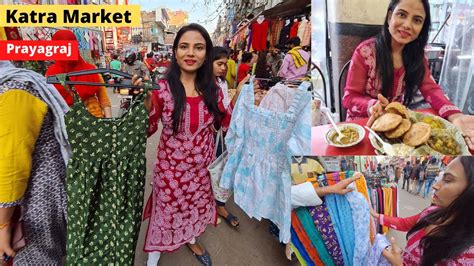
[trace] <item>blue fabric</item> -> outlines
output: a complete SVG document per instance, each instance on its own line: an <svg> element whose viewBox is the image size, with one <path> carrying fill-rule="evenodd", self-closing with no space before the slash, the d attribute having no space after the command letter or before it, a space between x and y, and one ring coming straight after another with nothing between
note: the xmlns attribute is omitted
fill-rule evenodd
<svg viewBox="0 0 474 266"><path fill-rule="evenodd" d="M364 196L361 193L353 191L345 195L345 196L349 203L352 211L352 218L354 226L354 240L355 244L354 248L353 265L366 265L367 255L369 250L370 234L370 212L368 203Z"/></svg>
<svg viewBox="0 0 474 266"><path fill-rule="evenodd" d="M375 237L373 246L372 247L369 254L366 265L371 266L389 266L391 265L387 260L384 256L383 258L382 251L388 246L390 246L390 243L384 235L378 234Z"/></svg>
<svg viewBox="0 0 474 266"><path fill-rule="evenodd" d="M354 250L355 242L354 229L354 225L352 219L352 211L349 203L345 196L333 194L325 195L325 200L334 226L340 247L341 248L344 260L344 264L349 266L353 265Z"/></svg>
<svg viewBox="0 0 474 266"><path fill-rule="evenodd" d="M424 196L423 196L424 198L429 195L431 187L432 187L432 183L433 184L435 179L433 178L427 178L425 182Z"/></svg>
<svg viewBox="0 0 474 266"><path fill-rule="evenodd" d="M311 125L310 112L311 93L301 88L297 88L287 112L274 112L254 105L253 82L243 87L233 111L231 123L225 139L228 155L228 160L224 168L221 178L220 187L234 189L234 201L251 217L258 219L265 218L269 219L277 225L280 230L280 241L287 244L290 240L291 214L291 188L290 167L292 155L310 154L311 150Z"/></svg>
<svg viewBox="0 0 474 266"><path fill-rule="evenodd" d="M309 266L309 265L313 266L315 265L306 251L303 245L300 241L296 233L292 227L291 229L291 241L292 243L299 252L307 264Z"/></svg>

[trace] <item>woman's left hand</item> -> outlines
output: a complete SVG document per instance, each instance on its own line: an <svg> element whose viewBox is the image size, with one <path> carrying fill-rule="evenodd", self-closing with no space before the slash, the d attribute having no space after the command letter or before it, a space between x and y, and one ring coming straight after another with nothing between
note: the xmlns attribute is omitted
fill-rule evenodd
<svg viewBox="0 0 474 266"><path fill-rule="evenodd" d="M396 244L395 240L392 236L390 239L391 246L390 246L386 248L382 251L382 254L388 261L392 266L402 266L403 264L402 251L400 247Z"/></svg>
<svg viewBox="0 0 474 266"><path fill-rule="evenodd" d="M469 149L474 150L474 116L472 115L459 114L455 114L448 117L448 120L452 122L459 129L460 129L464 137L466 142L469 147Z"/></svg>

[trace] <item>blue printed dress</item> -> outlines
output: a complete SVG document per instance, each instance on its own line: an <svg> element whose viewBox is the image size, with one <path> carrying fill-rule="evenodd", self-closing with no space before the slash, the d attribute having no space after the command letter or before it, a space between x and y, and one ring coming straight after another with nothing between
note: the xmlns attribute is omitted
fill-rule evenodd
<svg viewBox="0 0 474 266"><path fill-rule="evenodd" d="M285 112L273 111L254 105L253 85L247 85L242 90L234 109L231 124L225 140L229 156L228 161L223 172L220 185L225 188L232 188L234 192L234 201L251 217L258 219L267 218L276 224L280 230L280 241L286 243L290 242L291 212L290 196L291 188L290 164L292 155L310 154L310 139L311 135L310 116L310 108L311 94L303 88L292 89L292 96Z"/></svg>

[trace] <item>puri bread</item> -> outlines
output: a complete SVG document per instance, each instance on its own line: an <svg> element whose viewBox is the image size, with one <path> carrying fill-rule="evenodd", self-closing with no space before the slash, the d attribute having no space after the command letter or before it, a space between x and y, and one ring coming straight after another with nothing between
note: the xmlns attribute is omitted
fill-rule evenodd
<svg viewBox="0 0 474 266"><path fill-rule="evenodd" d="M385 132L384 133L387 138L391 139L398 138L402 136L410 129L411 125L411 123L409 119L402 119L401 123L398 126L398 127L392 130Z"/></svg>
<svg viewBox="0 0 474 266"><path fill-rule="evenodd" d="M379 132L384 132L389 131L394 129L400 124L402 120L402 116L401 116L397 114L390 113L386 113L381 116L375 120L371 127L371 129L372 129Z"/></svg>
<svg viewBox="0 0 474 266"><path fill-rule="evenodd" d="M392 102L386 106L385 109L386 112L391 113L398 114L402 116L403 118L408 119L409 119L408 111L406 107L402 104L398 102Z"/></svg>
<svg viewBox="0 0 474 266"><path fill-rule="evenodd" d="M423 144L428 141L429 138L431 134L431 127L427 124L422 122L418 122L414 124L413 124L406 134L404 135L403 139L403 143L410 146L415 147Z"/></svg>

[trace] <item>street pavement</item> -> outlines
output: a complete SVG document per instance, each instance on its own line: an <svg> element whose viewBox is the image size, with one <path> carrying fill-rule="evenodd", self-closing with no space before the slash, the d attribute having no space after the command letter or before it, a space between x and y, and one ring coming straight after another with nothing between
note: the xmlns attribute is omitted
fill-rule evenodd
<svg viewBox="0 0 474 266"><path fill-rule="evenodd" d="M208 251L211 256L213 264L218 266L223 265L227 266L273 265L277 266L292 265L286 258L284 253L285 249L269 232L269 223L265 220L259 221L250 218L230 199L226 207L228 210L239 218L240 228L236 231L223 221L215 227L211 225L208 226L204 234L198 238L198 243L202 244ZM158 264L161 266L186 266L201 265L185 245L175 252L171 253L163 253ZM157 133L148 139L147 144L146 156L147 160L147 168L145 192L144 205L151 192L151 185L152 179L151 175L156 156L159 139L159 134ZM135 261L135 265L146 265L147 253L143 252L143 248L148 222L148 220L142 223L136 250ZM112 110L113 116L117 116L119 107L119 99L116 94L112 94L112 89L108 87L108 92L112 105Z"/></svg>

